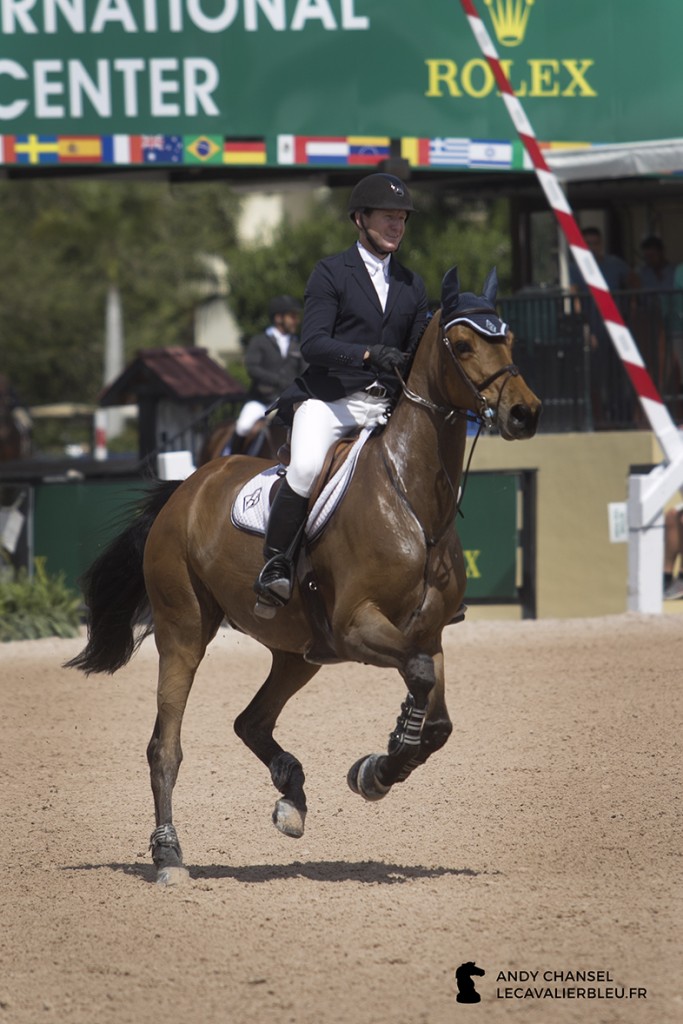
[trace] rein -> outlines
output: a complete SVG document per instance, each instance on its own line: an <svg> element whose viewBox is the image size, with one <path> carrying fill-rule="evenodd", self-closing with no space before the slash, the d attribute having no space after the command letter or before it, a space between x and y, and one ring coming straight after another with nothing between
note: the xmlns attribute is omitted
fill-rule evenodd
<svg viewBox="0 0 683 1024"><path fill-rule="evenodd" d="M519 368L513 363L507 364L476 384L469 378L455 354L445 328L440 324L441 339L459 375L473 395L479 407L479 412L453 406L449 407L441 406L419 395L410 389L397 367L395 372L401 384L403 393L410 401L442 416L446 423L452 423L458 416L467 418L473 416L490 429L496 413L491 407L487 398L483 393L500 377L506 374L513 377L520 374ZM486 309L473 309L470 313L491 312Z"/></svg>
<svg viewBox="0 0 683 1024"><path fill-rule="evenodd" d="M461 507L463 501L471 463L476 445L484 426L491 431L496 413L483 393L498 379L505 374L511 377L518 376L521 370L513 363L507 364L476 384L469 378L455 354L445 328L440 324L441 340L461 378L473 395L479 407L479 412L454 406L450 407L441 406L411 390L397 368L395 372L401 384L402 392L409 401L443 417L444 424L451 424L458 418L472 419L478 423L478 430L474 437L467 462L463 472L459 498L454 495L455 503L455 514L463 515ZM468 310L468 313L491 312L485 308Z"/></svg>

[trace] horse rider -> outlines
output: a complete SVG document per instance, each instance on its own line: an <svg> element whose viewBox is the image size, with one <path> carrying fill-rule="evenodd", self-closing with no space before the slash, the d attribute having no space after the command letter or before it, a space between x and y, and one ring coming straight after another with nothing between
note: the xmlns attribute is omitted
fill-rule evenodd
<svg viewBox="0 0 683 1024"><path fill-rule="evenodd" d="M374 428L385 424L401 386L395 371L405 369L415 350L427 319L428 303L423 279L400 264L395 257L403 238L408 217L415 209L409 190L399 178L389 173L373 173L360 180L351 192L347 210L358 234L358 241L345 251L318 261L311 274L305 292L301 347L309 368L278 398L278 414L286 421L292 421L290 463L270 510L264 546L265 564L253 586L262 604L282 606L291 598L295 560L307 512L308 501L324 463L328 449L335 441L359 428Z"/></svg>
<svg viewBox="0 0 683 1024"><path fill-rule="evenodd" d="M244 452L248 435L256 423L262 419L273 402L297 376L305 370L306 364L302 356L297 335L301 317L301 304L290 295L279 295L270 300L268 311L270 324L263 332L255 335L248 342L245 357L245 364L251 383L247 398L236 423L231 445L231 454L240 454Z"/></svg>

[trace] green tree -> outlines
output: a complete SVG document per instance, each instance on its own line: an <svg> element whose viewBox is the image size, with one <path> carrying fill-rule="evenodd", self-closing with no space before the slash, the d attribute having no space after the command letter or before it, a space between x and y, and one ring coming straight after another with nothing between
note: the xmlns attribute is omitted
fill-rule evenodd
<svg viewBox="0 0 683 1024"><path fill-rule="evenodd" d="M333 195L314 204L306 220L295 223L286 218L275 232L272 242L246 246L233 246L227 253L230 287L230 306L244 332L245 339L267 326L267 305L270 298L280 294L290 294L303 302L305 286L314 265L320 258L341 250L351 244L357 236L340 204L341 195Z"/></svg>
<svg viewBox="0 0 683 1024"><path fill-rule="evenodd" d="M240 202L226 184L195 182L177 185L160 182L81 180L0 181L0 371L9 376L23 401L32 404L61 401L95 401L103 383L106 290L114 284L121 298L127 359L143 348L191 344L198 282L207 283L205 255L221 257L229 264L230 304L246 338L265 327L267 304L272 295L287 293L303 299L306 282L317 259L348 247L357 237L346 211L349 188L335 188L313 205L309 217L296 223L286 217L269 244L245 245L238 242L236 228ZM509 285L510 249L506 204L463 200L443 185L439 188L411 186L419 213L412 215L399 258L423 277L431 300L438 303L442 276L453 263L459 266L463 289L478 291L490 267L497 264L502 291Z"/></svg>
<svg viewBox="0 0 683 1024"><path fill-rule="evenodd" d="M457 264L462 290L479 293L489 271L493 266L497 267L499 282L499 295L509 290L511 275L511 249L509 223L509 210L507 201L484 202L479 200L464 200L444 190L431 192L415 188L415 204L420 213L412 216L401 250L401 257L410 268L416 270L424 279L428 295L433 303L439 303L442 277L453 266Z"/></svg>
<svg viewBox="0 0 683 1024"><path fill-rule="evenodd" d="M198 258L201 253L220 253L234 241L238 201L224 184L170 185L162 182L42 181L0 182L0 367L10 378L24 401L30 404L54 401L94 401L102 386L106 289L114 283L122 297L127 356L142 348L191 343L196 280L207 273Z"/></svg>

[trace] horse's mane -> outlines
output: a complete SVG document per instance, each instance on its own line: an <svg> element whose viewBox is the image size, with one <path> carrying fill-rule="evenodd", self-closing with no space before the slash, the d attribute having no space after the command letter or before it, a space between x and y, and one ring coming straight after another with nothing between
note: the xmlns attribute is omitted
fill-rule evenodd
<svg viewBox="0 0 683 1024"><path fill-rule="evenodd" d="M439 305L435 310L429 311L419 334L415 347L416 349L419 344L435 316L440 316L441 308Z"/></svg>

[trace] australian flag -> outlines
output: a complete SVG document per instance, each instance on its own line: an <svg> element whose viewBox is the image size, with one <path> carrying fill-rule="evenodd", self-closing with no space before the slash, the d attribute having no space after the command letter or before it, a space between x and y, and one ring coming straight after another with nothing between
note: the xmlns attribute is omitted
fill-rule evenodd
<svg viewBox="0 0 683 1024"><path fill-rule="evenodd" d="M183 162L183 137L179 135L142 135L141 140L142 158L144 163L151 164L178 164Z"/></svg>

